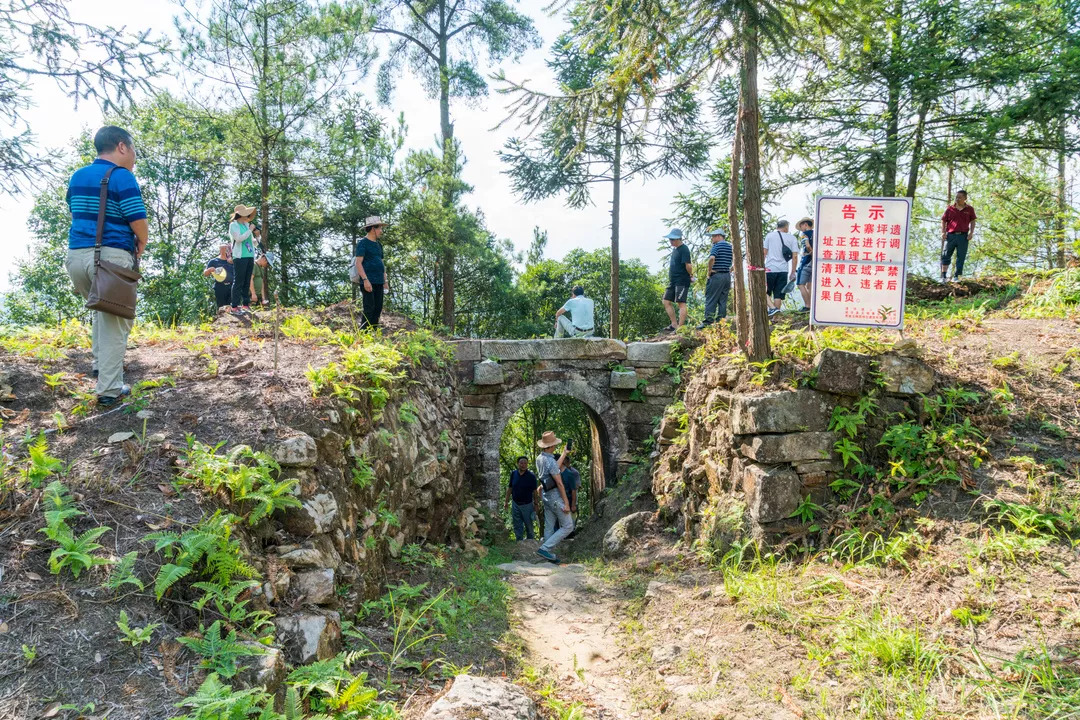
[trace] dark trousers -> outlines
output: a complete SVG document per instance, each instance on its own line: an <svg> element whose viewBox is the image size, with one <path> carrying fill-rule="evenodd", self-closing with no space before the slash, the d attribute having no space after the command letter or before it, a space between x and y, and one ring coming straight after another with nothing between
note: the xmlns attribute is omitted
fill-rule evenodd
<svg viewBox="0 0 1080 720"><path fill-rule="evenodd" d="M380 321L383 308L384 294L384 285L380 284L377 285L373 284L371 292L366 292L361 285L363 316L361 322L361 328L370 327L377 327Z"/></svg>
<svg viewBox="0 0 1080 720"><path fill-rule="evenodd" d="M726 318L728 301L731 283L731 277L730 272L715 273L707 279L705 296L705 309L704 322L708 324Z"/></svg>
<svg viewBox="0 0 1080 720"><path fill-rule="evenodd" d="M254 258L234 258L234 282L232 288L231 304L233 308L250 305L250 287L254 265Z"/></svg>
<svg viewBox="0 0 1080 720"><path fill-rule="evenodd" d="M231 303L232 288L231 284L214 282L214 291L216 307L218 309Z"/></svg>
<svg viewBox="0 0 1080 720"><path fill-rule="evenodd" d="M941 257L941 266L946 269L942 271L946 273L955 251L956 256L956 264L954 276L960 277L963 273L963 268L968 250L968 233L948 233L944 250Z"/></svg>

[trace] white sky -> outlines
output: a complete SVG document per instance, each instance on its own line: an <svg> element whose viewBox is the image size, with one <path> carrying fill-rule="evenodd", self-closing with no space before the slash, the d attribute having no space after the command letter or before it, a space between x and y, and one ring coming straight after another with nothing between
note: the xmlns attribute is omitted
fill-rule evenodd
<svg viewBox="0 0 1080 720"><path fill-rule="evenodd" d="M475 188L465 203L483 210L488 227L498 236L512 240L519 252L529 248L534 225L550 232L546 256L558 259L574 248L593 249L609 245L609 187L597 186L593 206L580 210L566 209L562 197L525 205L512 194L497 153L509 136L524 134L511 124L494 132L492 128L505 117L506 98L493 93L476 108L459 103L450 107L456 133L466 158L464 179ZM623 258L640 258L656 270L667 260L658 250L658 238L668 231L663 219L671 214L671 202L678 193L689 190L694 180L659 179L623 185L620 252ZM34 107L25 113L42 146L66 148L77 133L94 131L101 123L101 110L83 103L76 113L73 102L47 81L32 84ZM133 30L147 28L171 33L177 9L169 0L143 0L128 3L100 0L74 0L69 3L73 19L101 25L123 26ZM435 147L439 131L437 101L428 98L416 82L404 77L397 85L392 107L385 109L389 120L402 111L409 127L408 148ZM29 197L10 198L0 194L0 292L9 287L8 275L17 260L25 258L31 238L26 224L33 200ZM550 82L551 74L545 63L549 46L566 25L561 19L545 16L540 9L548 4L546 0L523 0L519 6L531 13L544 41L540 49L528 51L518 63L505 63L503 67L509 77L542 86ZM805 187L789 190L770 211L794 221L811 211L811 197ZM360 85L374 103L373 77ZM162 87L179 92L176 82L169 77L160 82Z"/></svg>

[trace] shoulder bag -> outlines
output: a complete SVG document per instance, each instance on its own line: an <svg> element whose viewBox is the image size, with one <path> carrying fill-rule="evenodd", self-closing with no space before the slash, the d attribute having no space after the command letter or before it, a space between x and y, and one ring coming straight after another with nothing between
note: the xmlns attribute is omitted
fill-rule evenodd
<svg viewBox="0 0 1080 720"><path fill-rule="evenodd" d="M133 253L134 267L129 269L101 259L101 253L106 212L108 185L110 176L115 168L109 168L101 180L100 191L100 201L97 221L94 263L94 275L86 304L87 309L100 311L128 319L134 319L136 314L137 285L142 276L138 269L139 260L137 254Z"/></svg>

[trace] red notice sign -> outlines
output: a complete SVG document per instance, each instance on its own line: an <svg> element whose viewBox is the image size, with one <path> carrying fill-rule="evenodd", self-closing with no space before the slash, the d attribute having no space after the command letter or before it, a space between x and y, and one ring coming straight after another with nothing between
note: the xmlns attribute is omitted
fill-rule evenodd
<svg viewBox="0 0 1080 720"><path fill-rule="evenodd" d="M905 198L820 197L817 202L813 247L812 324L903 329L908 237L911 213L911 199Z"/></svg>

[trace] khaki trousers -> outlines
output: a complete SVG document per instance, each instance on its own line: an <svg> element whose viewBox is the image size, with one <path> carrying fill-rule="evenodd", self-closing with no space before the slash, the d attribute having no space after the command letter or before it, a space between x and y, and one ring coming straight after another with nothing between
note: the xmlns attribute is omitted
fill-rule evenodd
<svg viewBox="0 0 1080 720"><path fill-rule="evenodd" d="M118 397L124 384L123 363L128 337L133 325L133 321L100 311L94 311L92 323L92 338L93 366L99 373L95 393L102 397ZM66 261L66 268L77 293L85 299L89 294L94 275L94 248L69 249ZM124 268L130 268L134 265L132 253L111 247L101 247L101 258Z"/></svg>

